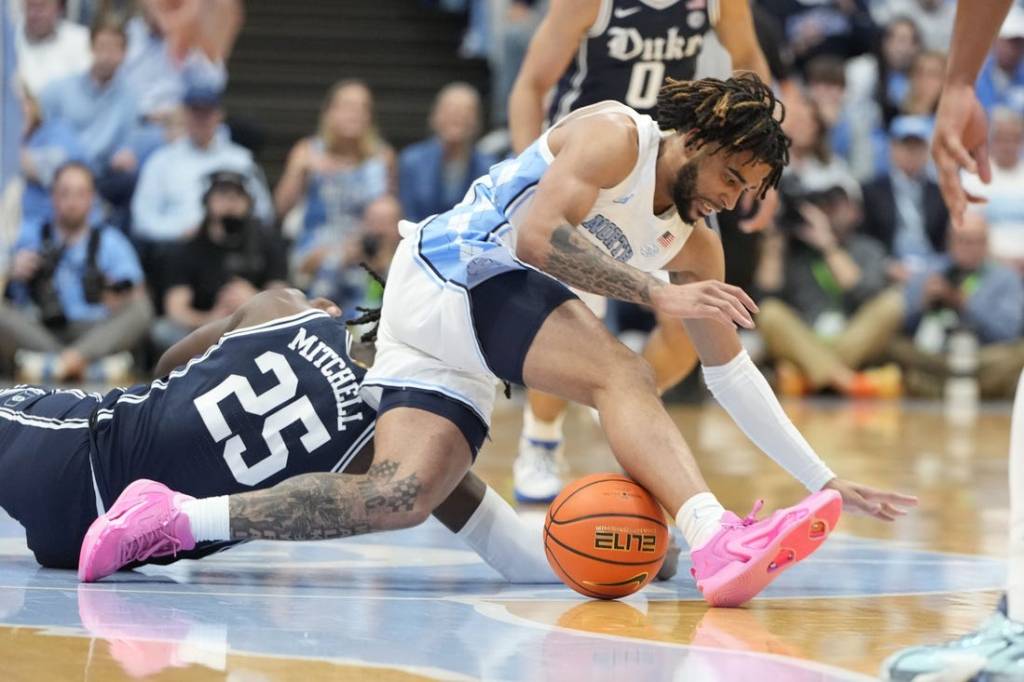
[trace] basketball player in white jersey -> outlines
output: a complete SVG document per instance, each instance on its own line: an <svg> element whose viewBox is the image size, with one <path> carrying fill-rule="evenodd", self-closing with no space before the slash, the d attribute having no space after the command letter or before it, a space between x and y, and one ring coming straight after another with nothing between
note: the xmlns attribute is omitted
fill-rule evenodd
<svg viewBox="0 0 1024 682"><path fill-rule="evenodd" d="M950 682L973 680L988 682L1007 682L1024 679L1024 377L1022 373L1013 405L1009 452L1010 512L1009 563L1007 590L995 613L976 630L956 640L940 645L915 647L898 652L885 661L881 670L883 679L904 682L924 680ZM977 75L1010 8L1013 0L978 0L958 4L945 82L936 118L932 152L939 175L939 184L954 227L960 227L968 204L984 201L965 192L960 175L962 168L978 175L986 184L991 178L988 150L988 118L974 91Z"/></svg>
<svg viewBox="0 0 1024 682"><path fill-rule="evenodd" d="M733 68L754 72L767 83L772 77L756 36L748 0L553 0L531 43L509 99L509 121L514 152L521 152L540 135L543 129L575 110L603 100L621 101L640 113L653 116L659 88L666 76L678 80L693 80L706 37L713 31L732 59ZM515 495L522 502L549 502L562 488L563 450L562 426L567 406L564 400L537 391L528 391L518 457L513 466ZM663 393L684 379L695 367L698 357L679 320L660 315L642 354L653 367L658 391ZM602 319L608 304L603 297L581 294L581 298Z"/></svg>
<svg viewBox="0 0 1024 682"><path fill-rule="evenodd" d="M82 548L104 570L85 569L96 578L129 561L190 548L195 542L244 538L321 539L411 526L422 522L464 477L488 431L497 379L523 384L595 407L614 453L624 470L671 510L691 552L697 584L710 604L740 605L822 543L838 519L840 505L891 521L916 499L838 479L791 424L768 385L739 344L734 326L752 326L753 302L739 289L720 282L724 265L720 241L701 218L736 203L745 191L760 193L775 185L788 159L788 142L779 125L781 108L769 87L752 77L667 83L659 94L659 122L615 102L599 103L568 116L516 158L503 162L475 182L460 205L418 224L402 223L403 238L391 266L381 314L375 363L364 379L363 392L378 403L375 450L393 465L387 473L393 493L381 498L360 478L341 474L307 475L261 491L209 501L212 518L201 533L189 532L180 508L187 502L198 514L205 503L174 494L122 495ZM705 483L685 441L659 399L649 365L614 339L569 287L646 305L683 320L701 358L710 390L750 438L814 494L802 502L758 521L754 512L744 519L725 511ZM672 272L671 284L650 275L658 268Z"/></svg>

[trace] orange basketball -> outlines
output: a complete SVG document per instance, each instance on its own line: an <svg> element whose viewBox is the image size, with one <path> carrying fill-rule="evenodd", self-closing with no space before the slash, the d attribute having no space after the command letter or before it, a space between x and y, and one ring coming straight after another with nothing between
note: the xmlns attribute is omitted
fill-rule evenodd
<svg viewBox="0 0 1024 682"><path fill-rule="evenodd" d="M637 591L647 584L659 571L665 557L669 536L661 507L649 492L625 475L611 473L599 473L582 478L567 486L551 504L545 523L544 535L546 555L553 570L565 584L585 596L606 599L624 597Z"/></svg>

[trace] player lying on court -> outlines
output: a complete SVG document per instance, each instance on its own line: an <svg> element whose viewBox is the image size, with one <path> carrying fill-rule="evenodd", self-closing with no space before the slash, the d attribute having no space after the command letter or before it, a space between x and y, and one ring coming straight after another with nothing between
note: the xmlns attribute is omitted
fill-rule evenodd
<svg viewBox="0 0 1024 682"><path fill-rule="evenodd" d="M273 537L300 540L342 536L417 525L453 491L469 469L488 431L497 377L597 408L611 449L624 470L672 512L690 548L698 587L711 604L732 605L747 601L790 566L820 546L838 518L841 505L892 521L917 499L838 479L791 424L767 383L740 345L734 326L751 327L754 304L740 289L722 283L724 260L720 240L701 220L711 212L735 205L745 190L760 194L775 186L788 159L788 142L779 125L783 111L770 89L755 76L666 83L659 95L658 122L614 101L599 103L570 114L517 157L497 165L475 182L462 203L417 225L405 223L385 291L374 364L365 377L362 391L380 401L374 448L387 474L311 474L263 491L195 503L180 494L131 487L90 530L82 549L81 574L89 579L108 574L124 564L189 548L197 541ZM801 503L760 520L727 513L708 488L685 441L659 399L649 366L610 334L568 287L646 305L682 319L701 359L708 388L748 436L814 494ZM210 407L211 434L222 439L231 431ZM198 535L181 512L187 503L192 518L207 517ZM662 268L672 273L669 284L649 273Z"/></svg>
<svg viewBox="0 0 1024 682"><path fill-rule="evenodd" d="M232 316L203 327L169 350L157 365L163 380L102 395L27 387L0 391L0 505L25 527L29 546L42 566L75 569L86 529L134 479L155 479L193 496L206 497L266 488L289 478L291 486L305 481L301 473L345 471L365 476L361 494L369 507L401 507L407 484L394 479L397 463L374 456L373 437L377 413L357 395L365 370L348 357L345 326L332 317L340 311L326 300L309 302L296 290L262 292ZM500 496L470 472L432 513L511 582L558 582L543 554L540 527L529 527ZM269 496L271 506L294 514L296 523L330 526L329 536L342 533L347 519L329 487L305 490L302 508L289 503L296 498ZM264 521L264 508L243 496L231 509L235 530ZM224 547L226 543L203 543L176 558L198 558ZM369 361L373 346L356 343L352 352ZM660 579L675 574L675 556L671 553ZM207 533L205 515L196 515L197 535ZM273 538L275 533L264 527L259 536ZM240 530L238 538L253 536Z"/></svg>

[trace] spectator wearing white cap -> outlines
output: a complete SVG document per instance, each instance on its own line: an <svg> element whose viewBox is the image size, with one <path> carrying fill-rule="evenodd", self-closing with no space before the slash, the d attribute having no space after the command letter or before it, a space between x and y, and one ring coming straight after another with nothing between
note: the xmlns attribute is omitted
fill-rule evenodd
<svg viewBox="0 0 1024 682"><path fill-rule="evenodd" d="M1011 10L1000 30L991 55L983 67L976 83L976 90L979 101L987 111L991 111L997 106L1006 106L1018 112L1024 112L1024 9L1016 5Z"/></svg>
<svg viewBox="0 0 1024 682"><path fill-rule="evenodd" d="M874 237L883 244L892 261L889 276L896 281L904 281L912 271L923 269L938 254L943 252L948 214L937 185L928 175L928 146L932 131L932 119L922 116L899 116L894 119L890 127L890 151L891 169L889 173L881 174L863 186L865 217L862 232Z"/></svg>

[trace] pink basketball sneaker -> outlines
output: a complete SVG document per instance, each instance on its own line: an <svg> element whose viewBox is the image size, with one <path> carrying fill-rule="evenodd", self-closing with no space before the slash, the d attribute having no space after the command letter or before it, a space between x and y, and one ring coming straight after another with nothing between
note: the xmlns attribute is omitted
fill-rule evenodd
<svg viewBox="0 0 1024 682"><path fill-rule="evenodd" d="M161 483L140 479L129 485L122 493L108 512L95 520L90 527L83 541L78 568L79 579L84 582L93 582L109 575L129 564L192 549L196 546L188 518L180 512L180 504L194 498L171 490Z"/></svg>
<svg viewBox="0 0 1024 682"><path fill-rule="evenodd" d="M798 505L778 510L765 519L758 520L756 516L764 502L758 500L749 516L743 519L728 511L722 515L722 529L705 545L691 554L693 565L691 572L706 601L713 606L739 606L754 597L785 570L813 553L834 529L841 513L842 501L840 494L833 490L823 490L811 495Z"/></svg>

